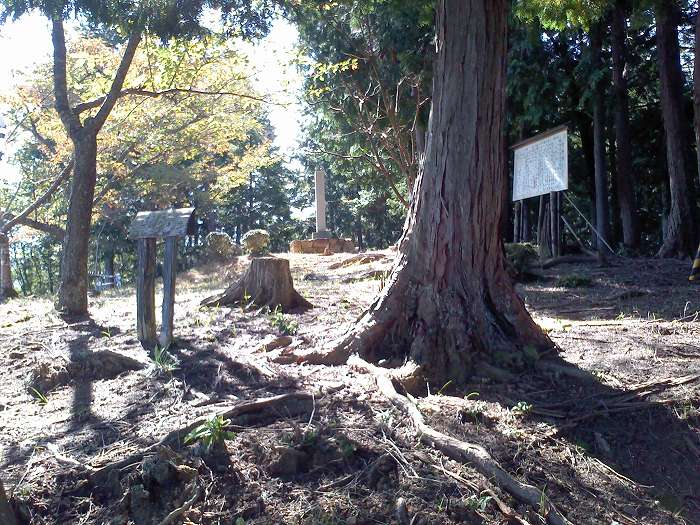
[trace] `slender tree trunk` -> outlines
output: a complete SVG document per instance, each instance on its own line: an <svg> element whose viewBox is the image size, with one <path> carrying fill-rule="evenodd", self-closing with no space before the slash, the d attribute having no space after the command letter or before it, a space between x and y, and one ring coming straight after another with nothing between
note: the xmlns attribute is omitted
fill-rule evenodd
<svg viewBox="0 0 700 525"><path fill-rule="evenodd" d="M106 249L104 253L104 273L109 276L111 276L110 282L106 284L106 288L114 288L114 277L115 273L114 269L115 255L114 251L111 249Z"/></svg>
<svg viewBox="0 0 700 525"><path fill-rule="evenodd" d="M550 346L549 340L531 319L507 275L500 230L502 207L504 148L503 122L504 112L507 0L440 0L437 9L437 56L434 71L432 107L425 160L416 184L416 196L405 225L396 263L382 293L330 356L328 362L356 353L372 360L387 358L400 364L407 358L418 364L424 376L442 385L447 380L465 381L479 361L496 361L495 356L518 352L523 345Z"/></svg>
<svg viewBox="0 0 700 525"><path fill-rule="evenodd" d="M629 118L629 97L627 79L625 70L627 62L627 48L626 44L627 30L626 12L621 0L618 1L613 11L611 25L612 37L613 81L615 97L615 157L616 165L615 182L623 236L623 243L625 247L634 250L639 248L640 236L638 216L632 180L633 174L630 125Z"/></svg>
<svg viewBox="0 0 700 525"><path fill-rule="evenodd" d="M591 213L594 218L596 216L595 173L595 160L593 135L592 128L592 124L589 118L585 114L580 114L578 120L583 152L585 161L585 169L587 177L587 187L591 208ZM591 244L594 249L598 247L597 237L594 231L590 230L590 234L592 240Z"/></svg>
<svg viewBox="0 0 700 525"><path fill-rule="evenodd" d="M604 100L605 90L602 82L598 81L593 91L593 133L595 180L596 226L599 237L609 244L609 216L608 183L605 160L606 153L605 142L605 111ZM595 73L603 67L601 55L602 49L602 41L601 28L598 24L591 32L590 39L592 58L592 68ZM604 242L598 242L598 251L602 253L609 252Z"/></svg>
<svg viewBox="0 0 700 525"><path fill-rule="evenodd" d="M681 67L678 35L679 11L678 6L672 0L655 3L655 12L657 24L656 38L659 74L661 82L661 101L665 132L667 165L670 187L670 209L667 221L666 238L658 253L659 257L687 256L692 254L695 248L695 230L690 203L686 159L686 134L683 128L683 75Z"/></svg>
<svg viewBox="0 0 700 525"><path fill-rule="evenodd" d="M124 82L141 39L142 27L139 22L132 30L108 93L103 99L97 112L81 122L80 111L71 106L68 95L66 47L63 22L59 14L52 17L53 76L54 106L67 133L74 145L74 165L61 264L60 282L56 306L59 312L69 315L79 315L87 313L88 263L88 247L96 178L97 148L97 136L121 95Z"/></svg>
<svg viewBox="0 0 700 525"><path fill-rule="evenodd" d="M83 132L74 140L75 164L67 217L66 232L64 239L60 273L61 277L56 308L63 313L71 315L83 314L87 312L88 304L87 296L88 286L88 257L92 210L96 179L97 146L96 133Z"/></svg>
<svg viewBox="0 0 700 525"><path fill-rule="evenodd" d="M11 269L10 249L9 238L5 233L0 232L0 299L13 298L17 296L17 293L14 288Z"/></svg>
<svg viewBox="0 0 700 525"><path fill-rule="evenodd" d="M523 199L521 202L521 231L520 236L521 242L530 242L530 217L528 201Z"/></svg>

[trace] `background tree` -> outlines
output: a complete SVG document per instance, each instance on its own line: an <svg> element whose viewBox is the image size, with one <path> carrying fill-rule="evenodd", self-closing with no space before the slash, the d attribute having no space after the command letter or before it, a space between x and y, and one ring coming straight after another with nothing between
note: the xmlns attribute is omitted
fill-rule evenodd
<svg viewBox="0 0 700 525"><path fill-rule="evenodd" d="M120 2L109 4L82 1L64 2L47 1L30 4L4 1L0 4L0 23L10 17L19 17L31 8L39 9L52 23L54 106L72 143L75 162L72 179L61 265L61 279L56 306L58 310L68 314L83 314L87 312L87 267L89 236L97 172L97 137L119 98L128 93L123 88L131 63L144 33L148 31L163 38L179 35L191 35L202 30L198 20L207 3L200 1L185 2L175 10L167 3L142 3ZM107 91L89 107L74 105L70 98L66 70L66 48L63 20L72 16L80 17L88 23L119 35L128 35L120 62L109 83ZM228 0L221 2L211 2L212 7L223 7L224 18L229 22L239 22L238 31L243 33L265 29L265 16L270 13L261 2L258 10L253 9L250 2L245 0ZM82 113L95 108L95 112Z"/></svg>
<svg viewBox="0 0 700 525"><path fill-rule="evenodd" d="M196 41L172 40L166 45L147 40L134 56L129 81L140 86L138 96L122 96L102 131L98 154L99 170L93 204L95 215L90 254L94 255L90 270L97 274L99 265L108 266L106 273L113 274L112 259L128 246L125 235L129 220L139 209L195 204L204 216L223 202L215 197L224 189L231 191L247 183L250 173L257 169L279 164L279 158L269 145L272 140L260 97L256 96L248 80L250 65L245 54L238 50L236 41L208 37ZM16 189L7 192L7 210L27 206L31 213L5 214L13 220L4 222L7 231L20 224L49 233L60 240L64 232L58 225L65 220L67 195L59 189L67 177L52 178L56 164L69 162L71 147L50 104L51 87L46 65L38 65L3 103L9 108L7 116L14 129L23 131L15 137L19 148L13 160L25 176ZM70 43L67 64L67 77L80 86L79 96L90 101L104 83L103 68L119 59L118 52L98 38L80 38ZM52 278L44 273L53 265L53 248L35 236L24 235L16 253L18 261L45 261L45 271L24 272L21 279L27 292L53 291ZM169 84L179 82L193 88L185 90L158 90L158 82ZM118 250L103 250L107 245ZM46 286L38 284L38 276Z"/></svg>

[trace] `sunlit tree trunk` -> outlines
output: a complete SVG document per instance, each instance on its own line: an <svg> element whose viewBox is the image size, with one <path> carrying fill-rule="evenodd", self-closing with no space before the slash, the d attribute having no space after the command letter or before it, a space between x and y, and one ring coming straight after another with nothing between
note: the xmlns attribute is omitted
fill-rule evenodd
<svg viewBox="0 0 700 525"><path fill-rule="evenodd" d="M615 128L616 162L615 185L616 189L623 235L623 243L627 248L634 249L639 248L640 236L637 211L634 190L632 182L633 176L632 163L631 136L629 118L629 98L627 78L625 70L627 62L627 26L626 13L622 1L618 1L612 13L611 30L612 38L613 80L615 99L614 120Z"/></svg>
<svg viewBox="0 0 700 525"><path fill-rule="evenodd" d="M14 289L11 268L9 237L5 234L0 232L0 299L17 297L17 293Z"/></svg>
<svg viewBox="0 0 700 525"><path fill-rule="evenodd" d="M665 241L657 254L662 257L687 256L693 253L695 246L695 228L691 211L685 154L687 146L686 134L683 125L682 105L683 101L683 75L681 67L679 42L678 37L679 9L675 1L656 1L655 8L657 27L656 33L658 65L661 84L661 101L665 132L667 165L670 187L670 208L667 220Z"/></svg>
<svg viewBox="0 0 700 525"><path fill-rule="evenodd" d="M393 359L400 364L406 358L418 364L426 377L441 384L448 380L465 381L480 361L495 361L494 356L518 352L524 345L549 346L550 342L527 313L506 272L501 236L504 148L503 122L504 118L507 0L441 0L437 7L437 57L434 70L432 106L424 164L416 184L416 197L411 206L400 244L398 257L384 290L333 353L331 359L338 359L356 352L370 360Z"/></svg>

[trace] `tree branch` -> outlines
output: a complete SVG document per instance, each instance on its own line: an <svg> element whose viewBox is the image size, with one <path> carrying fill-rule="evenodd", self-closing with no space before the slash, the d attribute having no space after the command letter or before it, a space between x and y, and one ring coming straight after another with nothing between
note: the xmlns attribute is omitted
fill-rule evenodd
<svg viewBox="0 0 700 525"><path fill-rule="evenodd" d="M69 162L45 192L16 216L9 214L4 214L3 219L4 223L0 224L0 232L4 233L8 232L11 228L18 224L22 224L31 213L49 201L63 182L69 177L73 169L75 159L71 158Z"/></svg>
<svg viewBox="0 0 700 525"><path fill-rule="evenodd" d="M147 90L142 88L127 88L118 93L117 98L131 95L135 95L155 98L171 94L180 93L187 93L197 95L207 95L216 96L220 95L233 96L258 101L267 104L285 106L285 104L272 102L264 98L242 93L227 91L211 91L183 88L171 88L160 91ZM96 99L78 104L74 106L73 111L78 114L90 109L100 106L104 101L106 97L100 97Z"/></svg>
<svg viewBox="0 0 700 525"><path fill-rule="evenodd" d="M137 49L142 37L142 29L139 24L130 35L127 45L115 75L108 94L103 99L101 103L100 108L96 116L90 120L90 126L94 132L98 132L104 124L118 99L121 95L123 85L127 75Z"/></svg>
<svg viewBox="0 0 700 525"><path fill-rule="evenodd" d="M52 21L53 64L53 79L55 103L55 108L68 134L72 138L83 128L76 113L71 110L68 98L67 78L66 67L66 49L63 22L60 16L55 16Z"/></svg>
<svg viewBox="0 0 700 525"><path fill-rule="evenodd" d="M58 226L33 220L27 217L22 218L20 219L11 214L6 214L5 218L10 220L14 226L21 225L46 233L50 235L59 241L63 240L65 234L65 230ZM3 232L5 231L3 227Z"/></svg>

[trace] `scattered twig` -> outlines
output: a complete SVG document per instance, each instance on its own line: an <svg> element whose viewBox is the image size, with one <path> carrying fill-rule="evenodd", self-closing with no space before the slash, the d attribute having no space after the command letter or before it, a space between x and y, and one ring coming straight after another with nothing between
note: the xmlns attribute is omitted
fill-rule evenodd
<svg viewBox="0 0 700 525"><path fill-rule="evenodd" d="M160 525L169 525L175 522L182 514L190 509L199 498L201 494L201 489L196 480L193 482L193 486L191 490L192 495L184 504L171 512L158 524Z"/></svg>

